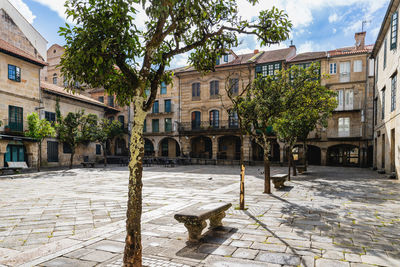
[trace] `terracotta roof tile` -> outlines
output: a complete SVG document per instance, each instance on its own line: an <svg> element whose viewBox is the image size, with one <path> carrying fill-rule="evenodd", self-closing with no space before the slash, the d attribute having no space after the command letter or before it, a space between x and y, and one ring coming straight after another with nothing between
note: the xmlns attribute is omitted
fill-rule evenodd
<svg viewBox="0 0 400 267"><path fill-rule="evenodd" d="M257 59L257 64L261 64L271 62L281 61L288 60L293 56L295 55L295 49L291 47L287 48L281 49L266 51L264 51L262 55L258 58Z"/></svg>
<svg viewBox="0 0 400 267"><path fill-rule="evenodd" d="M356 49L356 47L355 46L349 47L339 48L334 50L328 51L329 55L329 56L346 55L358 54L367 53L371 53L374 45L367 45L363 48L365 49Z"/></svg>
<svg viewBox="0 0 400 267"><path fill-rule="evenodd" d="M47 83L43 81L41 81L41 88L46 91L61 95L67 97L71 98L85 102L106 108L115 110L116 111L120 111L117 109L109 106L101 102L89 97L83 95L78 93L74 93L66 90L63 88L56 85Z"/></svg>
<svg viewBox="0 0 400 267"><path fill-rule="evenodd" d="M43 66L49 65L47 63L42 60L38 59L22 50L1 39L0 40L0 52L2 52L22 59L23 60L27 61L36 65Z"/></svg>
<svg viewBox="0 0 400 267"><path fill-rule="evenodd" d="M327 52L323 51L324 52L309 52L298 54L293 58L288 61L290 62L297 62L311 60L319 59L327 57Z"/></svg>

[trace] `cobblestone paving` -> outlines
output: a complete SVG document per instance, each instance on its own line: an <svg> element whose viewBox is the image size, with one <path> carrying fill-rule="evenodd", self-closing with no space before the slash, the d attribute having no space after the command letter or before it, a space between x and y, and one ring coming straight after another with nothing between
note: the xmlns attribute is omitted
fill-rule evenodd
<svg viewBox="0 0 400 267"><path fill-rule="evenodd" d="M319 267L340 266L354 267L369 266L400 266L400 183L389 179L370 170L354 168L312 167L307 175L300 175L286 183L287 187L270 195L262 194L263 178L257 166L246 169L246 211L236 210L238 198L238 167L226 166L187 166L168 168L156 167L144 168L143 242L144 266L315 266ZM127 170L123 168L95 169L80 169L14 176L22 179L0 179L0 265L13 266L21 265L26 266L120 266L125 239L124 224L127 194ZM227 213L223 228L216 231L204 231L204 237L199 244L186 244L187 234L185 227L173 219L173 213L196 204L221 201L235 204ZM286 168L272 167L272 173L286 172Z"/></svg>

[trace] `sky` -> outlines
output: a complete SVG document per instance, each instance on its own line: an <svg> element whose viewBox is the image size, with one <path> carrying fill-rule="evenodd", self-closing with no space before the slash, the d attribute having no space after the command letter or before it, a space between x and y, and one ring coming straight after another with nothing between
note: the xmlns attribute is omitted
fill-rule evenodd
<svg viewBox="0 0 400 267"><path fill-rule="evenodd" d="M239 15L246 19L252 20L262 10L269 9L273 6L285 10L293 24L290 39L279 44L268 47L260 47L259 42L252 36L242 36L240 45L233 50L237 54L249 53L255 49L264 50L269 50L288 47L292 41L297 48L297 53L316 51L324 51L342 47L354 45L354 33L362 31L362 22L366 21L364 29L367 33L366 44L374 44L390 0L259 0L257 6L252 6L245 0L236 0L239 7ZM63 38L58 35L59 27L71 22L66 20L64 13L64 0L9 0L20 12L48 41L48 47L55 43L65 45ZM187 65L187 54L174 58L171 67L179 67ZM138 26L143 28L143 22L146 18L144 12L140 12L137 16Z"/></svg>

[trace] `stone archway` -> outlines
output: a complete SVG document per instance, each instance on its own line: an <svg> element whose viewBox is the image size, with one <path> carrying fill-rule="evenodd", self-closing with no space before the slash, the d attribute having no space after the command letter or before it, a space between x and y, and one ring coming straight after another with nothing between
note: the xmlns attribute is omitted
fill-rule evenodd
<svg viewBox="0 0 400 267"><path fill-rule="evenodd" d="M194 158L200 158L211 159L212 157L212 142L211 138L203 136L198 136L200 137L196 137L192 138L191 143L191 157Z"/></svg>
<svg viewBox="0 0 400 267"><path fill-rule="evenodd" d="M327 165L346 166L359 166L360 161L359 160L359 147L354 145L346 144L342 144L338 145L335 145L328 148L327 157Z"/></svg>
<svg viewBox="0 0 400 267"><path fill-rule="evenodd" d="M166 137L159 142L159 147L158 151L159 156L164 157L172 158L181 156L180 155L180 148L179 144L174 138Z"/></svg>
<svg viewBox="0 0 400 267"><path fill-rule="evenodd" d="M270 153L269 158L271 162L279 162L280 160L280 146L275 140L271 140L270 143ZM262 147L256 142L253 139L252 141L252 160L255 161L264 161L264 151Z"/></svg>
<svg viewBox="0 0 400 267"><path fill-rule="evenodd" d="M144 155L147 156L154 156L155 154L153 142L147 138L144 138Z"/></svg>
<svg viewBox="0 0 400 267"><path fill-rule="evenodd" d="M217 159L240 160L240 154L241 142L240 137L236 136L222 136L218 138L218 148Z"/></svg>

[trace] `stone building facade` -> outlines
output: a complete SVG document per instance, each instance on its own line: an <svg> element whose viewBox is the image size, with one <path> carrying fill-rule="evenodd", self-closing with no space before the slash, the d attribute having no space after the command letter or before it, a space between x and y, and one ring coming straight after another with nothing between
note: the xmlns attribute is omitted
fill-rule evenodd
<svg viewBox="0 0 400 267"><path fill-rule="evenodd" d="M400 136L400 96L398 92L398 79L400 68L398 59L400 55L399 48L398 24L399 8L400 0L391 0L389 5L374 47L372 52L372 56L375 60L375 68L376 72L374 88L374 120L372 125L374 129L374 144L375 148L374 161L374 167L380 171L391 175L398 178L400 173L400 148L399 144Z"/></svg>
<svg viewBox="0 0 400 267"><path fill-rule="evenodd" d="M237 55L232 52L228 53L217 62L216 71L203 75L199 73L192 67L183 68L176 70L175 74L178 80L177 84L180 101L179 128L178 128L183 155L206 160L216 160L220 163L231 162L240 159L241 142L237 115L231 110L232 104L227 95L227 90L233 90L234 94L240 94L245 86L255 78L257 70L267 73L272 65L274 71L285 67L286 61L295 56L296 48L293 46L289 48L271 51L255 51L249 54ZM246 135L243 140L245 161L257 161L262 160L262 149ZM279 145L274 138L271 153L272 159L279 162L281 153Z"/></svg>
<svg viewBox="0 0 400 267"><path fill-rule="evenodd" d="M373 62L369 58L371 54L372 46L366 46L364 42L366 32L355 34L356 45L352 47L347 47L325 52L315 52L300 54L293 58L290 63L306 67L313 62L318 62L321 66L321 74L328 74L329 77L321 80L321 84L336 92L337 94L338 106L329 120L327 128L318 127L309 136L307 141L308 145L308 160L311 164L372 167L373 151L373 145L372 140L373 132L372 128L373 112ZM303 155L303 147L299 143L295 151L298 155L299 161L302 161Z"/></svg>

